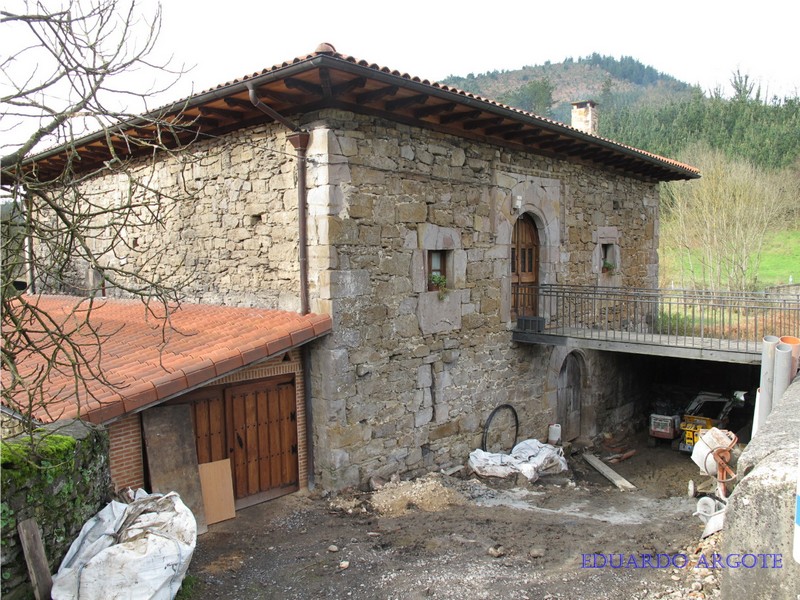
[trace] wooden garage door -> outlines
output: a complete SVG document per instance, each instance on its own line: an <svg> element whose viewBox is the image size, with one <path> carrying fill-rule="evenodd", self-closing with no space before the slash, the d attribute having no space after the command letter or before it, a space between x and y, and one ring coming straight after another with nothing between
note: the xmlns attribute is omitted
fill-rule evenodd
<svg viewBox="0 0 800 600"><path fill-rule="evenodd" d="M194 401L195 423L199 464L230 458L232 471L235 499L239 499L267 492L292 491L298 488L299 478L298 467L295 381L285 378L278 378L228 387Z"/></svg>

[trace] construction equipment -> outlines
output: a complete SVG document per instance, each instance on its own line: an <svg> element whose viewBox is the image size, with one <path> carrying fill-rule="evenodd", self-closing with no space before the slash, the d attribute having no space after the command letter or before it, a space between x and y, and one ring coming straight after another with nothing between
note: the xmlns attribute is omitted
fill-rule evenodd
<svg viewBox="0 0 800 600"><path fill-rule="evenodd" d="M728 485L737 477L730 465L732 456L732 451L738 441L737 436L729 431L713 427L701 433L692 450L692 459L700 468L702 472L715 480L715 493L702 494L697 504L697 511L693 513L705 523L703 538L722 529L729 491ZM689 495L693 497L698 495L694 481L689 481Z"/></svg>
<svg viewBox="0 0 800 600"><path fill-rule="evenodd" d="M736 391L730 398L717 393L701 391L693 400L687 408L680 423L681 439L679 446L680 451L692 453L695 443L699 440L702 433L714 427L723 427L727 426L732 408L744 405L746 391Z"/></svg>

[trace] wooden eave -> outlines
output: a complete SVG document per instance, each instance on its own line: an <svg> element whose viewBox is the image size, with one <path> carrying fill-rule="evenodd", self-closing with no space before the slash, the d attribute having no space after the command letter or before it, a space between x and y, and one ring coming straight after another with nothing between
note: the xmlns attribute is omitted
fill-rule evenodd
<svg viewBox="0 0 800 600"><path fill-rule="evenodd" d="M689 166L574 129L566 125L443 86L331 54L315 55L232 82L161 109L158 114L119 124L111 137L117 155L128 152L135 157L138 148L147 147L147 138L156 136L155 120L165 117L174 124L172 130L161 126L158 134L173 147L273 120L250 102L248 86L253 86L262 102L288 119L300 121L303 114L326 108L334 108L371 115L468 139L493 144L514 151L550 156L614 171L649 181L664 181L698 178L699 172ZM78 140L74 146L80 158L72 167L80 170L96 168L111 158L103 132ZM41 177L58 177L69 157L66 148L57 148L33 157Z"/></svg>

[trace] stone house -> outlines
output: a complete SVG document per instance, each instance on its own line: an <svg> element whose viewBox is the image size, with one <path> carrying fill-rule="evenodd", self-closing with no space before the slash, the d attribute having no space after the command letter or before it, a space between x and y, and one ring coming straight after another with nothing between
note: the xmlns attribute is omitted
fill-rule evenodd
<svg viewBox="0 0 800 600"><path fill-rule="evenodd" d="M695 168L596 136L596 104L576 102L573 127L339 53L325 43L314 52L201 93L164 110L187 115L194 141L187 151L194 157L189 177L180 181L175 157L164 155L157 166L157 185L174 191L184 184L196 192L192 203L176 204L166 218L166 235L141 233L126 254L111 260L138 261L146 269L152 254L161 254L163 268L197 273L184 292L191 303L257 307L330 315L333 332L308 345L309 427L314 480L326 490L362 485L372 477L409 476L464 463L470 451L480 446L486 418L498 405L511 404L518 415L520 437L546 438L548 423L563 422L566 439L589 437L632 416L642 379L614 353L542 344L519 344L511 339L519 318L547 319L538 303L537 284L573 284L655 288L658 274L659 182L700 177ZM102 160L102 137L89 135L76 148L87 164ZM121 181L109 174L86 183L89 190L114 198ZM65 158L55 149L36 158L40 170L56 169Z"/></svg>

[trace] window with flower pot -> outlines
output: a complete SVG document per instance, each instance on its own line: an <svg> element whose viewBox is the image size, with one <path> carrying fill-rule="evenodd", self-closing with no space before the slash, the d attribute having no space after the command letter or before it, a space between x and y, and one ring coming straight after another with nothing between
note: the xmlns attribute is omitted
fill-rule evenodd
<svg viewBox="0 0 800 600"><path fill-rule="evenodd" d="M444 250L429 250L427 254L427 270L428 290L433 291L440 290L446 287L447 281L447 267L448 251Z"/></svg>
<svg viewBox="0 0 800 600"><path fill-rule="evenodd" d="M601 245L601 261L602 259L601 270L604 273L613 273L617 267L618 254L615 247L615 244L606 243Z"/></svg>

